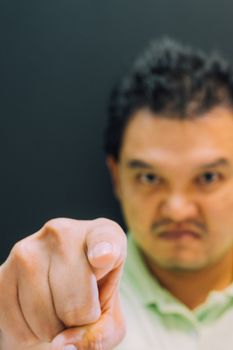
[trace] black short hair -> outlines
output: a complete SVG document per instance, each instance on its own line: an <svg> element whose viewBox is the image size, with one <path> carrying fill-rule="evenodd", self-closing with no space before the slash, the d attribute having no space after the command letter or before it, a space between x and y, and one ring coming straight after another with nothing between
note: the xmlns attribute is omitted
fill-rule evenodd
<svg viewBox="0 0 233 350"><path fill-rule="evenodd" d="M214 53L207 55L199 50L183 45L173 40L165 38L161 40L157 40L151 43L148 48L135 63L127 76L120 81L114 88L110 96L108 112L108 120L105 132L105 151L107 155L112 155L117 161L124 131L127 124L134 113L141 108L147 107L161 117L182 119L199 116L217 106L222 105L233 108L233 79L232 68L229 63L218 54Z"/></svg>

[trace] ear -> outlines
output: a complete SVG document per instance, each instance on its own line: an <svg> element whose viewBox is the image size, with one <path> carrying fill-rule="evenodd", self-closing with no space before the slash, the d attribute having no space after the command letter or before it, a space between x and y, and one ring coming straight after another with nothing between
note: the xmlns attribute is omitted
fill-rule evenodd
<svg viewBox="0 0 233 350"><path fill-rule="evenodd" d="M110 156L109 155L106 159L106 164L110 173L111 178L112 182L113 188L114 193L117 199L120 200L121 196L120 184L119 165L119 164L114 157Z"/></svg>

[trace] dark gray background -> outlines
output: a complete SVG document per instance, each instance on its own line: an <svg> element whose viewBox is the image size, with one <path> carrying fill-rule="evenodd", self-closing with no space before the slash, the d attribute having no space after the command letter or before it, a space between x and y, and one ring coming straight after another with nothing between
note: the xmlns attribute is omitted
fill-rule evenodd
<svg viewBox="0 0 233 350"><path fill-rule="evenodd" d="M102 148L102 133L106 118L106 106L108 94L115 80L124 73L134 58L145 46L150 39L166 35L205 49L216 49L222 51L226 57L232 60L233 54L232 36L233 32L233 0L103 0L54 0L26 1L0 0L0 85L1 91L0 112L1 123L0 134L0 180L1 226L0 260L4 260L14 242L35 231L49 218L63 216L84 219L105 216L121 222L119 208L112 195L110 181L106 170Z"/></svg>

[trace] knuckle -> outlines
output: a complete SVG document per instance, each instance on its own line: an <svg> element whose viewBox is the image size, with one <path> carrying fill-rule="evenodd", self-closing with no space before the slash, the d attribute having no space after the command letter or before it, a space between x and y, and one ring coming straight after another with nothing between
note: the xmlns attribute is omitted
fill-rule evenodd
<svg viewBox="0 0 233 350"><path fill-rule="evenodd" d="M93 220L96 228L100 227L104 229L104 231L108 231L111 233L119 235L121 237L125 238L125 234L123 230L120 225L116 222L112 220L104 218L99 218L94 220Z"/></svg>
<svg viewBox="0 0 233 350"><path fill-rule="evenodd" d="M57 219L52 219L45 223L40 232L39 238L43 241L45 241L49 249L55 254L60 256L64 256L69 257L71 252L73 251L74 246L79 247L81 246L85 236L82 232L83 225L83 221L79 221L74 219L64 218L55 218ZM86 226L84 223L84 229Z"/></svg>
<svg viewBox="0 0 233 350"><path fill-rule="evenodd" d="M115 229L120 229L121 231L121 226L120 228L119 224L112 220L107 218L105 218L99 217L101 218L94 219L93 222L96 222L94 223L102 226L104 225L105 226L109 226Z"/></svg>
<svg viewBox="0 0 233 350"><path fill-rule="evenodd" d="M44 224L43 228L46 230L52 231L55 230L60 230L60 228L65 227L69 224L68 223L69 219L63 218L54 218L49 220Z"/></svg>
<svg viewBox="0 0 233 350"><path fill-rule="evenodd" d="M60 233L63 228L64 228L64 224L61 220L57 219L52 219L50 220L44 224L42 230L45 235L57 237L59 238L60 237Z"/></svg>
<svg viewBox="0 0 233 350"><path fill-rule="evenodd" d="M24 240L17 242L12 249L11 253L10 254L11 259L16 263L16 266L20 265L22 267L29 269L34 268L35 264L36 257L36 253L32 242L27 241L27 239L24 239Z"/></svg>
<svg viewBox="0 0 233 350"><path fill-rule="evenodd" d="M44 230L49 232L56 233L62 231L66 231L73 227L74 223L77 220L67 218L63 218L59 217L61 218L55 218L51 219L44 224L42 228Z"/></svg>
<svg viewBox="0 0 233 350"><path fill-rule="evenodd" d="M95 222L99 224L105 224L113 222L115 222L107 218L100 217L93 220L93 222Z"/></svg>
<svg viewBox="0 0 233 350"><path fill-rule="evenodd" d="M46 240L47 243L48 241L48 245L52 250L55 249L55 251L59 250L60 253L62 253L64 244L65 242L66 236L64 233L68 232L67 231L68 224L65 219L61 219L60 218L56 219L52 219L45 223L43 227L42 228L41 234L41 238Z"/></svg>

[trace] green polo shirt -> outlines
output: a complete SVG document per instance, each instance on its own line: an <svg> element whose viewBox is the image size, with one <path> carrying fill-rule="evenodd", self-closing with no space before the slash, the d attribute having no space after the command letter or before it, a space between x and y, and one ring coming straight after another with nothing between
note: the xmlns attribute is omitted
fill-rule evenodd
<svg viewBox="0 0 233 350"><path fill-rule="evenodd" d="M128 244L128 256L122 280L121 287L122 306L127 326L127 332L125 338L115 349L120 350L198 350L233 350L233 283L223 291L219 292L214 291L210 293L205 303L201 305L194 310L190 310L180 302L158 283L148 270L145 265L138 249L131 235L129 235Z"/></svg>

